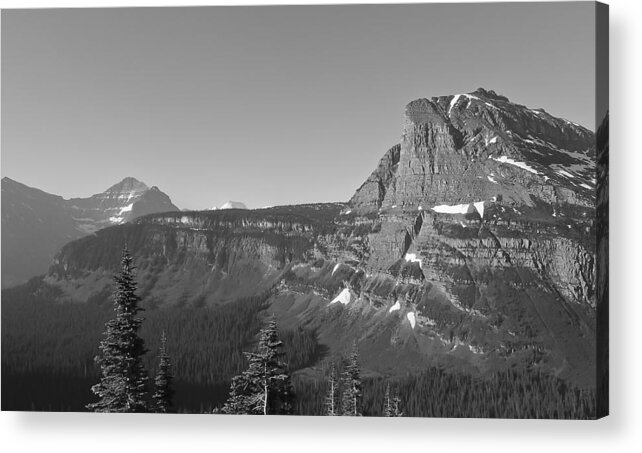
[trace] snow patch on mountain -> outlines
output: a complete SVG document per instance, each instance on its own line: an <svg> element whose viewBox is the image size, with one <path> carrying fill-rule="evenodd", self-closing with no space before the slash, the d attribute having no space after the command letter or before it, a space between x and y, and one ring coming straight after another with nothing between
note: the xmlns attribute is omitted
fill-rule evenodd
<svg viewBox="0 0 642 453"><path fill-rule="evenodd" d="M124 214L123 213L131 211L133 207L134 203L130 203L130 204L120 209L119 214L120 215Z"/></svg>
<svg viewBox="0 0 642 453"><path fill-rule="evenodd" d="M484 211L484 201L480 201L478 202L468 203L464 204L452 205L441 205L435 206L430 209L437 213L456 214L469 214L477 211L483 219Z"/></svg>
<svg viewBox="0 0 642 453"><path fill-rule="evenodd" d="M436 212L440 213L455 214L467 214L472 212L471 206L470 202L466 204L450 205L441 205L435 206L431 209Z"/></svg>
<svg viewBox="0 0 642 453"><path fill-rule="evenodd" d="M484 216L484 201L479 201L481 202L477 202L473 203L473 204L475 208L478 212L479 213L481 218L485 217Z"/></svg>
<svg viewBox="0 0 642 453"><path fill-rule="evenodd" d="M506 156L501 156L499 157L492 157L492 159L501 163L504 163L519 167L534 174L539 175L539 172L524 162L519 162L512 159Z"/></svg>
<svg viewBox="0 0 642 453"><path fill-rule="evenodd" d="M484 103L485 105L494 109L498 109L496 106L476 96L469 94L455 94L451 100L449 106L448 113L449 117L453 108L453 107L457 105L458 101L460 100L462 96L467 98L469 102L468 107L474 99L475 100Z"/></svg>
<svg viewBox="0 0 642 453"><path fill-rule="evenodd" d="M487 146L491 144L493 144L497 142L497 136L493 136L493 137L489 139L490 138L485 137L485 146Z"/></svg>
<svg viewBox="0 0 642 453"><path fill-rule="evenodd" d="M416 316L414 312L410 312L408 313L407 314L407 318L410 323L412 329L414 329L416 324Z"/></svg>
<svg viewBox="0 0 642 453"><path fill-rule="evenodd" d="M339 303L346 305L350 303L352 298L350 290L348 288L344 288L337 297L330 302L330 304Z"/></svg>
<svg viewBox="0 0 642 453"><path fill-rule="evenodd" d="M417 257L418 256L414 253L407 253L404 258L406 262L418 263L420 268L422 268L422 262L421 258Z"/></svg>
<svg viewBox="0 0 642 453"><path fill-rule="evenodd" d="M451 112L453 107L454 107L459 99L462 95L460 94L455 94L450 102L448 113L449 116Z"/></svg>
<svg viewBox="0 0 642 453"><path fill-rule="evenodd" d="M399 301L396 301L394 305L389 309L389 313L391 313L400 309L400 305Z"/></svg>
<svg viewBox="0 0 642 453"><path fill-rule="evenodd" d="M564 176L570 178L575 178L575 176L564 170L557 170L556 173L561 174L559 175Z"/></svg>

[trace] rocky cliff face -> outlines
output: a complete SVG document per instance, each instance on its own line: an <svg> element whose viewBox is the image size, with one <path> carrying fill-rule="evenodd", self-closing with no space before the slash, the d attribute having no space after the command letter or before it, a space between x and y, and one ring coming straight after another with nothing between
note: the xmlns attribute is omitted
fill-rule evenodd
<svg viewBox="0 0 642 453"><path fill-rule="evenodd" d="M372 373L391 374L419 370L429 364L477 372L512 366L540 369L588 385L595 385L596 261L596 168L595 135L581 126L514 103L494 92L479 89L473 93L413 101L406 107L400 144L392 147L347 204L290 206L248 211L233 210L144 216L130 224L113 227L63 247L45 281L63 288L69 300L105 300L109 294L109 277L116 268L121 246L126 242L136 258L143 295L161 304L219 304L272 287L271 309L285 326L316 326L320 341L336 352L358 341L364 366Z"/></svg>
<svg viewBox="0 0 642 453"><path fill-rule="evenodd" d="M168 196L155 187L149 188L143 183L131 177L125 179L99 194L86 198L65 199L22 184L5 177L2 182L2 287L19 284L31 277L45 273L54 255L65 243L94 232L102 228L116 224L120 224L146 214L178 210Z"/></svg>

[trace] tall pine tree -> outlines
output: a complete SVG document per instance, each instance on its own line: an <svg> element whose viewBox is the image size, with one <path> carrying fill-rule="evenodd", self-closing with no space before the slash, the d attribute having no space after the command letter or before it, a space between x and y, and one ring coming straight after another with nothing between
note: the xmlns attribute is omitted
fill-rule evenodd
<svg viewBox="0 0 642 453"><path fill-rule="evenodd" d="M293 409L294 394L286 366L282 359L284 355L282 349L283 343L279 340L276 321L273 316L265 329L261 330L259 344L256 352L244 353L249 361L248 369L232 380L230 395L227 402L223 408L223 412L230 414L255 414L259 415L278 414L291 414Z"/></svg>
<svg viewBox="0 0 642 453"><path fill-rule="evenodd" d="M335 416L339 415L339 405L338 392L339 388L336 373L336 367L334 362L333 362L329 371L328 384L325 402L326 411L326 415L331 416Z"/></svg>
<svg viewBox="0 0 642 453"><path fill-rule="evenodd" d="M342 398L342 414L348 416L361 416L362 386L360 375L360 370L358 362L358 350L355 341L346 366L342 380L343 391Z"/></svg>
<svg viewBox="0 0 642 453"><path fill-rule="evenodd" d="M403 416L403 412L401 409L401 400L397 392L392 399L392 411L390 416L393 417L401 417Z"/></svg>
<svg viewBox="0 0 642 453"><path fill-rule="evenodd" d="M158 370L155 378L153 399L154 403L154 411L158 413L170 413L174 412L173 403L173 399L174 391L172 383L173 383L172 366L170 358L167 352L166 346L167 340L164 330L161 336L161 345L159 349L159 361Z"/></svg>
<svg viewBox="0 0 642 453"><path fill-rule="evenodd" d="M384 416L387 417L391 417L392 415L392 402L390 396L390 384L388 383L387 382L384 397Z"/></svg>
<svg viewBox="0 0 642 453"><path fill-rule="evenodd" d="M401 401L398 395L398 392L395 392L394 396L391 397L390 387L390 383L386 383L386 389L384 399L384 416L389 417L399 417L403 416L403 412L401 410Z"/></svg>
<svg viewBox="0 0 642 453"><path fill-rule="evenodd" d="M120 273L115 276L116 289L113 297L115 317L106 323L105 337L100 344L100 353L95 359L101 370L101 381L90 389L99 397L99 401L86 405L89 410L97 412L146 412L148 409L146 401L148 376L143 366L142 357L147 351L143 341L138 334L143 318L136 316L142 310L139 306L140 298L136 293L137 286L134 276L133 260L125 246L122 256Z"/></svg>

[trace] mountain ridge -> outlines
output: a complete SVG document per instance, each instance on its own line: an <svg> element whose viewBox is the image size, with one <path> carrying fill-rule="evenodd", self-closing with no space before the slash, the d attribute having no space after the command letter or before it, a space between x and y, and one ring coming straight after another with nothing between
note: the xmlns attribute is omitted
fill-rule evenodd
<svg viewBox="0 0 642 453"><path fill-rule="evenodd" d="M85 198L79 197L67 199L24 184L5 176L2 180L2 287L22 282L29 278L45 272L55 253L61 246L68 242L108 226L126 222L139 216L155 212L178 210L168 196L155 187L150 188L140 181L132 177L127 177L102 192Z"/></svg>

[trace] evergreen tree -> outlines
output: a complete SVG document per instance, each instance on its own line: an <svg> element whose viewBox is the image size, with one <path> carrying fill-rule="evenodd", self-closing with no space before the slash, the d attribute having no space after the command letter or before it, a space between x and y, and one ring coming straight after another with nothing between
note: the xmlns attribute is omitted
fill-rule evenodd
<svg viewBox="0 0 642 453"><path fill-rule="evenodd" d="M326 415L331 416L335 416L339 415L338 398L338 381L336 375L336 367L334 363L332 363L329 373L328 381L328 385L326 397L325 401L326 411Z"/></svg>
<svg viewBox="0 0 642 453"><path fill-rule="evenodd" d="M137 286L134 276L135 268L132 263L132 259L126 247L122 255L120 273L115 276L116 290L113 297L115 317L106 323L105 337L100 344L100 353L95 359L101 370L101 381L90 389L100 398L98 402L87 405L88 410L98 412L147 412L146 398L148 377L143 365L142 357L147 351L143 341L138 334L143 318L135 316L142 310L139 306L140 298L136 293Z"/></svg>
<svg viewBox="0 0 642 453"><path fill-rule="evenodd" d="M289 376L286 371L286 365L282 359L284 355L282 350L283 344L278 338L277 323L273 317L266 328L261 330L259 344L256 352L244 353L249 361L248 369L240 375L233 378L229 398L223 409L224 413L235 414L255 414L259 415L278 414L291 414L293 409L294 394Z"/></svg>
<svg viewBox="0 0 642 453"><path fill-rule="evenodd" d="M156 375L154 384L155 390L153 396L155 413L170 413L174 412L173 401L174 390L172 385L173 379L171 361L166 349L167 338L164 330L161 336L161 345L159 351L159 361L158 370Z"/></svg>
<svg viewBox="0 0 642 453"><path fill-rule="evenodd" d="M230 387L230 394L225 404L222 409L222 412L226 414L231 414L242 415L249 414L249 404L247 392L247 382L244 373L243 374L233 377Z"/></svg>
<svg viewBox="0 0 642 453"><path fill-rule="evenodd" d="M354 345L344 372L342 382L343 386L342 403L342 414L349 416L361 416L362 390L362 386L358 361L358 352L356 342Z"/></svg>
<svg viewBox="0 0 642 453"><path fill-rule="evenodd" d="M401 410L401 402L400 398L396 392L395 395L392 400L392 411L390 416L393 417L401 417L403 416L403 412Z"/></svg>
<svg viewBox="0 0 642 453"><path fill-rule="evenodd" d="M384 416L387 417L391 417L392 415L392 403L390 397L390 385L391 384L387 383L384 398Z"/></svg>
<svg viewBox="0 0 642 453"><path fill-rule="evenodd" d="M391 397L390 388L390 384L386 383L386 389L384 399L384 416L389 417L399 417L403 416L401 409L401 402L397 392Z"/></svg>

